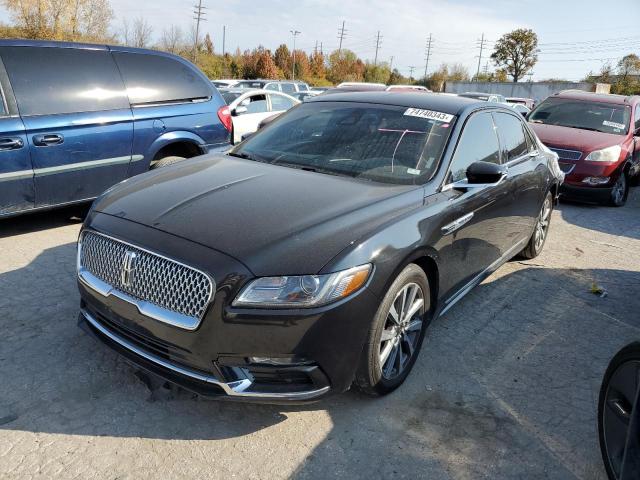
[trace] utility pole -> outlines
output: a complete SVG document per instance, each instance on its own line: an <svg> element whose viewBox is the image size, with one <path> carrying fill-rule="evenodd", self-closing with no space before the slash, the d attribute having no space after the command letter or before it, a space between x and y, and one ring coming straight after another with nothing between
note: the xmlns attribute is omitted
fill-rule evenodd
<svg viewBox="0 0 640 480"><path fill-rule="evenodd" d="M478 81L478 77L480 72L480 67L482 59L483 50L486 43L485 37L483 32L480 40L478 45L480 49L478 60L478 63L476 77L476 82Z"/></svg>
<svg viewBox="0 0 640 480"><path fill-rule="evenodd" d="M339 47L338 51L341 52L342 44L344 37L345 39L346 34L345 25L345 21L342 22L342 26L343 27L339 28L339 32L338 36L339 40Z"/></svg>
<svg viewBox="0 0 640 480"><path fill-rule="evenodd" d="M425 67L424 76L426 82L429 61L431 49L433 41L432 38L432 34L430 33L427 41L425 55Z"/></svg>
<svg viewBox="0 0 640 480"><path fill-rule="evenodd" d="M414 71L416 67L414 66L410 66L408 67L410 71L409 80L412 80L413 78L413 71Z"/></svg>
<svg viewBox="0 0 640 480"><path fill-rule="evenodd" d="M314 51L314 55L317 54L318 50L318 42L317 39L315 44Z"/></svg>
<svg viewBox="0 0 640 480"><path fill-rule="evenodd" d="M198 47L199 39L200 22L205 20L204 15L205 17L205 12L206 8L202 4L202 0L198 0L198 4L194 5L194 9L193 13L194 15L194 20L196 20L196 27L194 43L194 63L197 62Z"/></svg>
<svg viewBox="0 0 640 480"><path fill-rule="evenodd" d="M323 43L321 40L320 45L320 54L323 55Z"/></svg>
<svg viewBox="0 0 640 480"><path fill-rule="evenodd" d="M394 56L391 56L390 59L390 67L389 67L391 72L393 72L393 66Z"/></svg>
<svg viewBox="0 0 640 480"><path fill-rule="evenodd" d="M293 48L292 53L293 57L292 68L292 80L295 80L295 58L296 40L296 36L302 32L295 30L290 30L293 36Z"/></svg>
<svg viewBox="0 0 640 480"><path fill-rule="evenodd" d="M375 54L374 65L377 65L378 52L380 48L382 38L380 34L380 31L377 32L376 41L376 50Z"/></svg>
<svg viewBox="0 0 640 480"><path fill-rule="evenodd" d="M485 66L483 68L483 73L486 75L488 75L488 60L485 64Z"/></svg>
<svg viewBox="0 0 640 480"><path fill-rule="evenodd" d="M224 58L225 52L226 34L226 26L223 25L223 33L222 50L222 54Z"/></svg>

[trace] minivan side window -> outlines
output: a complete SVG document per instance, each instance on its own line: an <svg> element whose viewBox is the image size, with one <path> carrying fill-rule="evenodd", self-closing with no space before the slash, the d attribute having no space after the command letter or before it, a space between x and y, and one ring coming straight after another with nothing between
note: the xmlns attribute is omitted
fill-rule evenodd
<svg viewBox="0 0 640 480"><path fill-rule="evenodd" d="M481 113L472 115L465 125L451 163L448 182L454 182L466 179L466 170L473 163L477 161L482 161L494 163L500 163L499 146L492 117L490 113Z"/></svg>
<svg viewBox="0 0 640 480"><path fill-rule="evenodd" d="M122 74L129 98L132 105L146 104L209 98L212 94L212 87L192 68L170 57L159 55L118 52L113 52L114 57Z"/></svg>
<svg viewBox="0 0 640 480"><path fill-rule="evenodd" d="M107 51L70 48L24 47L1 47L0 52L9 76L21 115L26 116L101 111L129 108L123 84L111 54Z"/></svg>
<svg viewBox="0 0 640 480"><path fill-rule="evenodd" d="M519 119L512 115L504 113L496 112L494 115L495 124L496 124L503 151L503 158L505 162L509 162L526 154L529 150L525 136L522 123Z"/></svg>

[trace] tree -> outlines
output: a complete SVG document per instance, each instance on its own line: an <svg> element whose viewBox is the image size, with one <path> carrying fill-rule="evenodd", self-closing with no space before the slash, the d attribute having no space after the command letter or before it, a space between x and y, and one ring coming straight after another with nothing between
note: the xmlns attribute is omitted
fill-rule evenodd
<svg viewBox="0 0 640 480"><path fill-rule="evenodd" d="M310 75L314 77L319 79L325 77L326 73L325 62L325 57L323 53L317 51L310 55L309 59L309 63Z"/></svg>
<svg viewBox="0 0 640 480"><path fill-rule="evenodd" d="M461 63L455 63L448 66L448 74L446 80L449 81L465 82L470 80L469 70Z"/></svg>
<svg viewBox="0 0 640 480"><path fill-rule="evenodd" d="M274 60L275 64L286 78L289 78L291 70L291 54L286 44L281 44L276 48L274 55Z"/></svg>
<svg viewBox="0 0 640 480"><path fill-rule="evenodd" d="M391 75L391 72L388 63L373 64L368 62L365 63L364 76L364 82L381 83L387 83Z"/></svg>
<svg viewBox="0 0 640 480"><path fill-rule="evenodd" d="M112 38L108 31L113 14L108 0L1 0L13 20L17 35L25 38L66 40L111 41Z"/></svg>
<svg viewBox="0 0 640 480"><path fill-rule="evenodd" d="M537 63L538 43L538 39L537 34L530 29L517 29L502 36L496 43L491 58L494 62L496 66L504 68L508 74L512 77L513 82L517 82Z"/></svg>
<svg viewBox="0 0 640 480"><path fill-rule="evenodd" d="M362 81L364 74L365 65L357 56L355 53L347 49L336 50L329 55L328 62L329 65L327 75L328 80L336 84L347 81Z"/></svg>
<svg viewBox="0 0 640 480"><path fill-rule="evenodd" d="M182 30L178 27L172 24L168 29L164 29L161 36L160 43L160 48L165 51L176 54L180 52L183 47L183 35Z"/></svg>
<svg viewBox="0 0 640 480"><path fill-rule="evenodd" d="M640 80L638 77L640 74L640 58L635 54L628 54L619 61L617 65L617 77L612 87L610 92L625 95L631 95L640 93Z"/></svg>
<svg viewBox="0 0 640 480"><path fill-rule="evenodd" d="M207 53L207 54L212 55L214 54L214 46L210 36L208 32L205 36L204 43L204 47Z"/></svg>

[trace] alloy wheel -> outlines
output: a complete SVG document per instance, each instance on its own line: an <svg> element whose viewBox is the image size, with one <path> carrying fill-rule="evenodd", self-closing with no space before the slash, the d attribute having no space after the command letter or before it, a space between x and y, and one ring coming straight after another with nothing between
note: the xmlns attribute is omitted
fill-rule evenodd
<svg viewBox="0 0 640 480"><path fill-rule="evenodd" d="M424 307L424 294L422 288L417 283L408 283L399 291L390 307L380 341L379 360L383 377L388 380L395 378L402 374L415 353L423 325Z"/></svg>
<svg viewBox="0 0 640 480"><path fill-rule="evenodd" d="M631 458L625 458L628 446L629 432L631 428L632 414L640 380L640 360L630 360L619 365L610 378L606 390L603 407L601 414L601 438L610 469L616 479L622 478L622 470L631 466L629 465L623 466L625 460L630 463ZM637 478L629 476L625 475L625 478Z"/></svg>
<svg viewBox="0 0 640 480"><path fill-rule="evenodd" d="M551 199L548 195L543 204L535 229L535 236L534 243L536 252L539 252L543 245L545 241L547 234L549 226L552 209L552 204Z"/></svg>
<svg viewBox="0 0 640 480"><path fill-rule="evenodd" d="M614 186L612 190L611 196L612 200L615 205L620 205L624 201L624 197L626 193L626 177L623 172L619 177Z"/></svg>

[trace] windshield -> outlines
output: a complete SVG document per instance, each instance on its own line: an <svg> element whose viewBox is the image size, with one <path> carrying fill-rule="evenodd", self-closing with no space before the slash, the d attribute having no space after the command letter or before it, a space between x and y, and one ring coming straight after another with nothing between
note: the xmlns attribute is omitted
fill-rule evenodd
<svg viewBox="0 0 640 480"><path fill-rule="evenodd" d="M562 126L622 135L627 133L630 120L630 107L623 105L557 98L544 100L530 115L529 122Z"/></svg>
<svg viewBox="0 0 640 480"><path fill-rule="evenodd" d="M261 89L265 83L266 82L256 81L241 81L243 82L239 82L234 86L237 88L254 88Z"/></svg>
<svg viewBox="0 0 640 480"><path fill-rule="evenodd" d="M455 117L448 114L404 107L340 102L312 102L298 106L238 146L230 154L254 160L325 173L394 184L422 184L429 180L435 171L450 134Z"/></svg>
<svg viewBox="0 0 640 480"><path fill-rule="evenodd" d="M237 98L242 95L241 93L237 92L221 92L221 94L227 105L231 104Z"/></svg>

